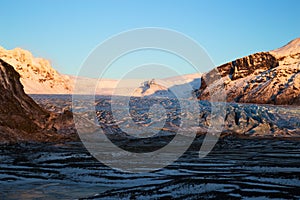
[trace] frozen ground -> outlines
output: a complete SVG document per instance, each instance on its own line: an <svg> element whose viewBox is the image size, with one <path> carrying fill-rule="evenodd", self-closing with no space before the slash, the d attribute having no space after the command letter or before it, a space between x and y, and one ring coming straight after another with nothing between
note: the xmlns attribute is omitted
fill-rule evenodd
<svg viewBox="0 0 300 200"><path fill-rule="evenodd" d="M174 163L156 172L135 174L118 171L105 166L90 155L80 142L61 144L37 144L32 143L12 145L1 145L0 150L0 199L133 199L157 199L161 198L170 199L256 199L300 199L300 140L292 135L288 138L254 137L242 138L231 135L221 138L210 154L204 158L199 159L199 148L202 142L202 136L197 139L186 153ZM231 105L228 111L234 116L228 115L228 128L232 120L236 124L232 130L244 123L246 129L248 124L241 119L251 118L249 125L254 126L256 122L267 124L273 129L277 127L280 130L299 130L299 113L297 108L247 105ZM34 96L34 99L46 108L55 112L60 112L64 109L70 109L71 101L71 96ZM140 117L142 124L148 124L148 119L144 107L140 108L138 104L133 104L133 108L138 112L133 112L132 117ZM104 109L108 99L103 99L97 105ZM176 105L176 101L167 101L162 102L168 109L168 105ZM176 116L169 119L175 127L178 121ZM103 125L108 125L109 115L105 115ZM200 111L205 114L206 110L205 103ZM202 115L203 124L209 121ZM170 112L179 112L171 106ZM259 133L266 129L254 129ZM133 143L137 146L141 143ZM118 162L117 159L110 162ZM179 116L189 116L185 114Z"/></svg>
<svg viewBox="0 0 300 200"><path fill-rule="evenodd" d="M22 144L14 146L2 146L0 152L0 199L75 199L79 198L100 199L132 198L143 199L167 198L178 199L197 199L201 198L216 199L220 198L233 199L262 199L267 198L282 199L300 199L300 193L300 156L300 141L267 139L239 139L230 138L222 139L208 156L202 159L198 158L198 152L193 150L189 151L177 161L164 169L150 173L132 174L118 171L108 168L96 160L78 143L59 145L33 144Z"/></svg>

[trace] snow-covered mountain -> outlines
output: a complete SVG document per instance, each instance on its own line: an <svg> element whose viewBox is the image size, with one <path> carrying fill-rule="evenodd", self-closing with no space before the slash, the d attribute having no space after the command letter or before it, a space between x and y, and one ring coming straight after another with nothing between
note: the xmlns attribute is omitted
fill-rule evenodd
<svg viewBox="0 0 300 200"><path fill-rule="evenodd" d="M252 103L273 104L300 104L300 38L299 38L292 41L286 45L278 49L267 52L256 53L236 60L217 67L217 71L219 72L221 79L212 76L214 71L211 71L203 75L201 87L198 92L199 96L199 99L206 100L210 99L211 94L223 90L226 94L226 99L230 102Z"/></svg>
<svg viewBox="0 0 300 200"><path fill-rule="evenodd" d="M162 79L148 80L124 80L102 79L101 80L91 78L70 76L61 74L52 68L51 64L48 60L41 58L36 58L28 51L18 48L11 50L6 50L0 46L0 58L12 65L21 77L21 82L24 86L25 92L29 94L70 94L74 92L74 86L77 81L86 88L95 88L96 84L96 94L103 95L142 96L150 96L163 97L172 95L172 92L183 98L191 96L191 92L198 90L194 93L199 95L199 99L205 100L209 100L212 93L224 90L226 94L226 100L232 102L274 104L300 104L300 38L299 38L278 49L267 52L256 53L222 65L216 68L220 75L221 80L215 80L211 71L204 74L192 74L166 78ZM82 90L83 94L86 91Z"/></svg>
<svg viewBox="0 0 300 200"><path fill-rule="evenodd" d="M188 98L192 96L194 90L200 87L201 81L201 75L200 73L196 73L194 74L190 74L179 76L170 77L162 79L154 79L143 82L141 86L137 89L135 91L132 96L139 96L160 97L172 97L176 96L179 98Z"/></svg>
<svg viewBox="0 0 300 200"><path fill-rule="evenodd" d="M170 88L175 89L181 92L184 92L184 95L190 94L191 90L185 92L183 84L190 82L193 88L199 88L200 80L200 76L197 74L186 75L156 80L155 84L144 84L150 81L136 79L132 80L97 79L95 78L79 77L61 74L53 68L50 61L46 59L34 57L31 52L20 48L16 48L11 50L7 50L0 46L0 58L13 66L16 71L21 75L21 82L24 87L25 92L28 94L73 94L76 82L80 83L82 88L96 88L96 94L103 95L122 95L137 96L160 95L162 94ZM163 82L163 85L157 84ZM84 93L85 89L81 92Z"/></svg>

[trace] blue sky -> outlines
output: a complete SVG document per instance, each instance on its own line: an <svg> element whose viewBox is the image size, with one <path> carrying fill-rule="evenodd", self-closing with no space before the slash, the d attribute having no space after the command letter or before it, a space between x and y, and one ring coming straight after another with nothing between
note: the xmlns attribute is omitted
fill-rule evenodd
<svg viewBox="0 0 300 200"><path fill-rule="evenodd" d="M8 49L19 47L30 50L36 56L44 57L52 61L53 65L59 72L69 74L77 74L81 65L90 52L100 43L109 37L120 32L136 28L149 27L161 27L175 30L185 34L192 38L204 47L216 65L218 65L255 52L270 50L282 46L291 40L300 36L300 17L299 13L300 1L296 0L288 0L284 1L278 0L269 1L253 0L249 1L233 0L213 0L209 1L193 0L74 0L18 0L2 0L0 16L0 45ZM122 68L116 68L107 77L117 78ZM185 73L191 73L187 69Z"/></svg>

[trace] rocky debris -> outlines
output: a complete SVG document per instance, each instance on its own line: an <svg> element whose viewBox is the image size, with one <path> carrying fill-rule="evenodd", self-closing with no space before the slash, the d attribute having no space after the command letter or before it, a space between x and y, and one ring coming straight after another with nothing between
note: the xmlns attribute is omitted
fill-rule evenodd
<svg viewBox="0 0 300 200"><path fill-rule="evenodd" d="M94 123L94 118L97 117L100 127L108 134L113 133L114 137L118 140L125 137L126 133L122 132L122 127L126 127L134 122L137 127L136 131L151 130L154 132L161 130L162 135L165 136L176 134L180 127L181 132L185 132L192 133L197 132L201 135L206 133L212 124L212 120L219 120L219 124L223 124L222 136L251 137L300 137L300 113L297 106L287 106L269 105L251 104L229 103L222 103L225 112L224 119L217 113L212 116L212 110L211 103L207 101L199 101L199 126L195 126L188 124L184 127L179 124L182 119L187 119L187 121L193 121L196 117L192 113L180 111L177 99L165 98L152 98L134 97L130 98L129 107L130 116L122 118L114 118L114 116L126 116L127 110L121 97L115 100L115 104L124 109L119 109L112 114L111 107L111 99L104 96L97 99L96 113L82 113L82 115L94 115L88 117L90 122L85 122L84 126L89 123ZM57 114L68 110L72 100L70 96L66 95L60 97L42 96L37 95L33 97L39 104L51 109L55 108ZM151 113L151 106L161 104L165 108L153 113ZM162 129L160 122L165 122Z"/></svg>
<svg viewBox="0 0 300 200"><path fill-rule="evenodd" d="M224 91L226 95L226 100L229 102L252 103L263 104L290 105L300 105L300 64L300 39L296 39L280 49L268 52L257 53L222 65L211 71L203 75L200 89L196 92L200 100L210 100L212 94L216 93L218 91Z"/></svg>
<svg viewBox="0 0 300 200"><path fill-rule="evenodd" d="M195 133L195 131L201 134L205 134L213 124L212 120L218 120L217 122L222 125L222 136L233 135L239 137L300 137L300 112L296 106L285 106L265 105L249 104L227 103L219 103L224 110L224 119L220 113L212 113L212 104L207 101L199 101L199 127L194 127L190 125L184 126L180 124L182 119L187 119L187 121L194 121L196 116L195 116L190 113L182 113L179 108L180 107L179 102L174 99L148 99L136 97L131 99L129 103L130 107L130 117L121 119L115 119L113 114L110 109L110 99L102 99L98 101L97 110L97 117L101 126L105 127L108 131L118 135L125 135L119 125L123 127L131 123L132 119L141 129L150 128L154 130L158 130L156 126L155 120L161 121L165 122L164 127L161 131L162 136L169 132L169 133L175 134L179 129L183 132ZM158 104L165 105L167 119L164 115L158 115L161 117L159 118L152 119L149 112L150 105Z"/></svg>
<svg viewBox="0 0 300 200"><path fill-rule="evenodd" d="M45 142L71 140L76 138L74 132L72 116L70 112L66 112L59 114L50 112L42 108L38 105L24 92L23 87L19 80L20 76L11 65L1 59L0 60L0 90L1 94L0 99L1 102L0 107L0 142L7 142L30 141L40 141ZM70 129L69 135L59 133L65 133L65 129Z"/></svg>
<svg viewBox="0 0 300 200"><path fill-rule="evenodd" d="M267 105L247 104L227 103L226 108L226 113L224 121L223 130L223 135L235 135L243 137L300 137L300 113L297 107L293 106L281 106ZM202 133L207 131L211 124L211 120L217 116L211 116L211 103L204 101L199 102L201 106L200 115L200 126Z"/></svg>
<svg viewBox="0 0 300 200"><path fill-rule="evenodd" d="M28 51L20 48L16 48L11 50L7 50L1 47L0 48L0 58L13 66L16 71L20 74L21 78L21 82L24 86L25 92L32 94L68 94L72 92L74 83L72 79L69 76L60 74L51 66L50 61L42 58L36 58Z"/></svg>

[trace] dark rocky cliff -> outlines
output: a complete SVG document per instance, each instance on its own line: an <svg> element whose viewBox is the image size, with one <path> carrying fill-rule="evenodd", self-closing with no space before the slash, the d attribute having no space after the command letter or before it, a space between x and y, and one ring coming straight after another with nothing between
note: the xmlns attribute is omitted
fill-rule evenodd
<svg viewBox="0 0 300 200"><path fill-rule="evenodd" d="M72 136L68 136L58 133L67 126L72 126L72 116L68 113L58 114L52 113L42 108L37 104L24 92L22 84L20 82L20 76L11 65L0 59L0 103L0 142L34 141L57 141L67 139L75 139L74 133Z"/></svg>

